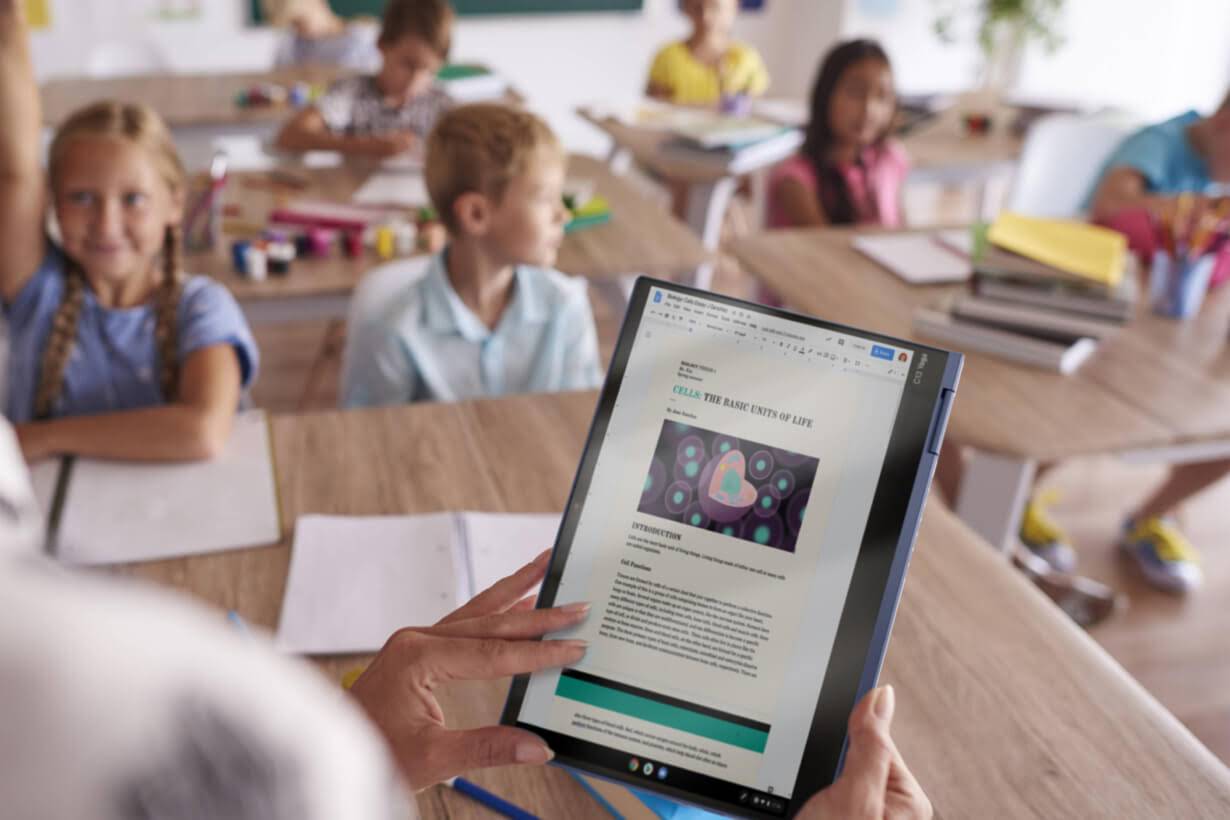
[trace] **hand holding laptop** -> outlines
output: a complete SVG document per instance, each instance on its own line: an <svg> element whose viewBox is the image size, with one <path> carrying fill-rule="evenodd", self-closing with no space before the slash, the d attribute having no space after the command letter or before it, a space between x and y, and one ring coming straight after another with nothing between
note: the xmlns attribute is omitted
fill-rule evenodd
<svg viewBox="0 0 1230 820"><path fill-rule="evenodd" d="M869 692L852 713L849 725L850 742L842 773L832 785L815 795L797 814L798 820L836 820L841 817L853 820L880 820L887 817L896 820L929 820L933 814L931 803L906 764L889 733L896 698L891 687L880 687Z"/></svg>
<svg viewBox="0 0 1230 820"><path fill-rule="evenodd" d="M533 609L533 597L523 597L541 581L549 564L547 551L531 563L500 581L432 627L404 629L393 635L350 691L389 744L406 779L416 791L473 769L505 765L546 764L554 754L534 733L504 725L462 731L447 729L432 689L445 680L486 679L576 663L586 651L578 642L535 639L580 623L588 613L588 609ZM828 818L926 820L931 817L931 805L888 734L894 708L892 689L882 687L869 692L850 719L850 744L843 773L833 785L817 794L801 811L798 817L823 820Z"/></svg>
<svg viewBox="0 0 1230 820"><path fill-rule="evenodd" d="M533 609L533 598L524 597L542 580L548 566L549 550L509 577L504 578L432 627L410 627L396 632L349 690L386 740L406 780L415 791L474 769L503 765L547 763L554 755L544 742L529 731L496 725L464 732L447 728L433 690L445 681L489 679L574 664L585 655L583 642L564 640L537 640L546 634L575 626L589 614L586 608Z"/></svg>

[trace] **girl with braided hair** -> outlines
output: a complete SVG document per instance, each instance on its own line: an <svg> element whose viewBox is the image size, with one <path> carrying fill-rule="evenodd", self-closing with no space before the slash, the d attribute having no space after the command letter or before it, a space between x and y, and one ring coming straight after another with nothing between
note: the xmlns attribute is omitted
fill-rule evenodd
<svg viewBox="0 0 1230 820"><path fill-rule="evenodd" d="M76 112L61 126L52 143L46 173L39 160L41 112L20 2L0 0L0 163L0 297L9 320L11 352L5 415L15 424L25 457L30 461L61 454L140 460L186 460L212 457L226 441L241 392L255 374L258 353L241 311L226 289L206 277L187 277L180 271L179 228L183 213L185 175L166 125L145 105L99 102ZM43 229L49 199L60 227L61 242L52 241Z"/></svg>

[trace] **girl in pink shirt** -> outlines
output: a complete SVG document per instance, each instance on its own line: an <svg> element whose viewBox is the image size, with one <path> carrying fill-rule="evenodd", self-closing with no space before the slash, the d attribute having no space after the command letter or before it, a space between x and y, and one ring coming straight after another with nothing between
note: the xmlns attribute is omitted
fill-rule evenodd
<svg viewBox="0 0 1230 820"><path fill-rule="evenodd" d="M769 227L859 224L899 227L902 223L900 193L910 165L902 147L889 136L898 105L890 62L880 44L862 38L838 44L824 57L814 86L805 142L799 153L773 170L769 184Z"/></svg>

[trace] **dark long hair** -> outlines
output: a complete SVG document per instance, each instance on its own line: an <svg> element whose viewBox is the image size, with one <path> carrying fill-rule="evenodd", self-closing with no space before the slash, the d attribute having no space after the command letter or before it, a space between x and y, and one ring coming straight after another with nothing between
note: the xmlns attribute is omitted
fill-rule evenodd
<svg viewBox="0 0 1230 820"><path fill-rule="evenodd" d="M856 39L839 43L830 50L822 61L812 90L810 116L802 152L812 165L816 173L820 203L831 224L851 224L857 221L857 212L844 176L828 156L834 137L829 121L830 102L839 81L848 68L855 63L868 58L880 61L891 69L891 63L886 52L876 41L868 39ZM876 139L879 144L888 136L887 131Z"/></svg>

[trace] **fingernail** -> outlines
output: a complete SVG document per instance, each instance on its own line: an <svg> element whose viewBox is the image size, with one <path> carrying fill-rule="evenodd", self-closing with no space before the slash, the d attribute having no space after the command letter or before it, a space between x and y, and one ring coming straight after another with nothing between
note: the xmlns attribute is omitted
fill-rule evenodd
<svg viewBox="0 0 1230 820"><path fill-rule="evenodd" d="M520 764L544 764L553 759L554 753L550 748L539 743L525 742L517 745L515 752L515 761Z"/></svg>
<svg viewBox="0 0 1230 820"><path fill-rule="evenodd" d="M560 607L561 611L570 614L579 614L588 613L591 608L591 604L588 602L576 602L564 605Z"/></svg>
<svg viewBox="0 0 1230 820"><path fill-rule="evenodd" d="M565 640L558 642L568 649L579 650L583 653L587 651L589 647L589 642L585 640Z"/></svg>
<svg viewBox="0 0 1230 820"><path fill-rule="evenodd" d="M893 713L895 705L895 694L892 685L885 685L879 689L874 705L873 711L876 717L880 720L886 720L890 719Z"/></svg>
<svg viewBox="0 0 1230 820"><path fill-rule="evenodd" d="M535 564L539 563L544 562L549 558L552 553L552 549L548 548L538 555L530 564Z"/></svg>

